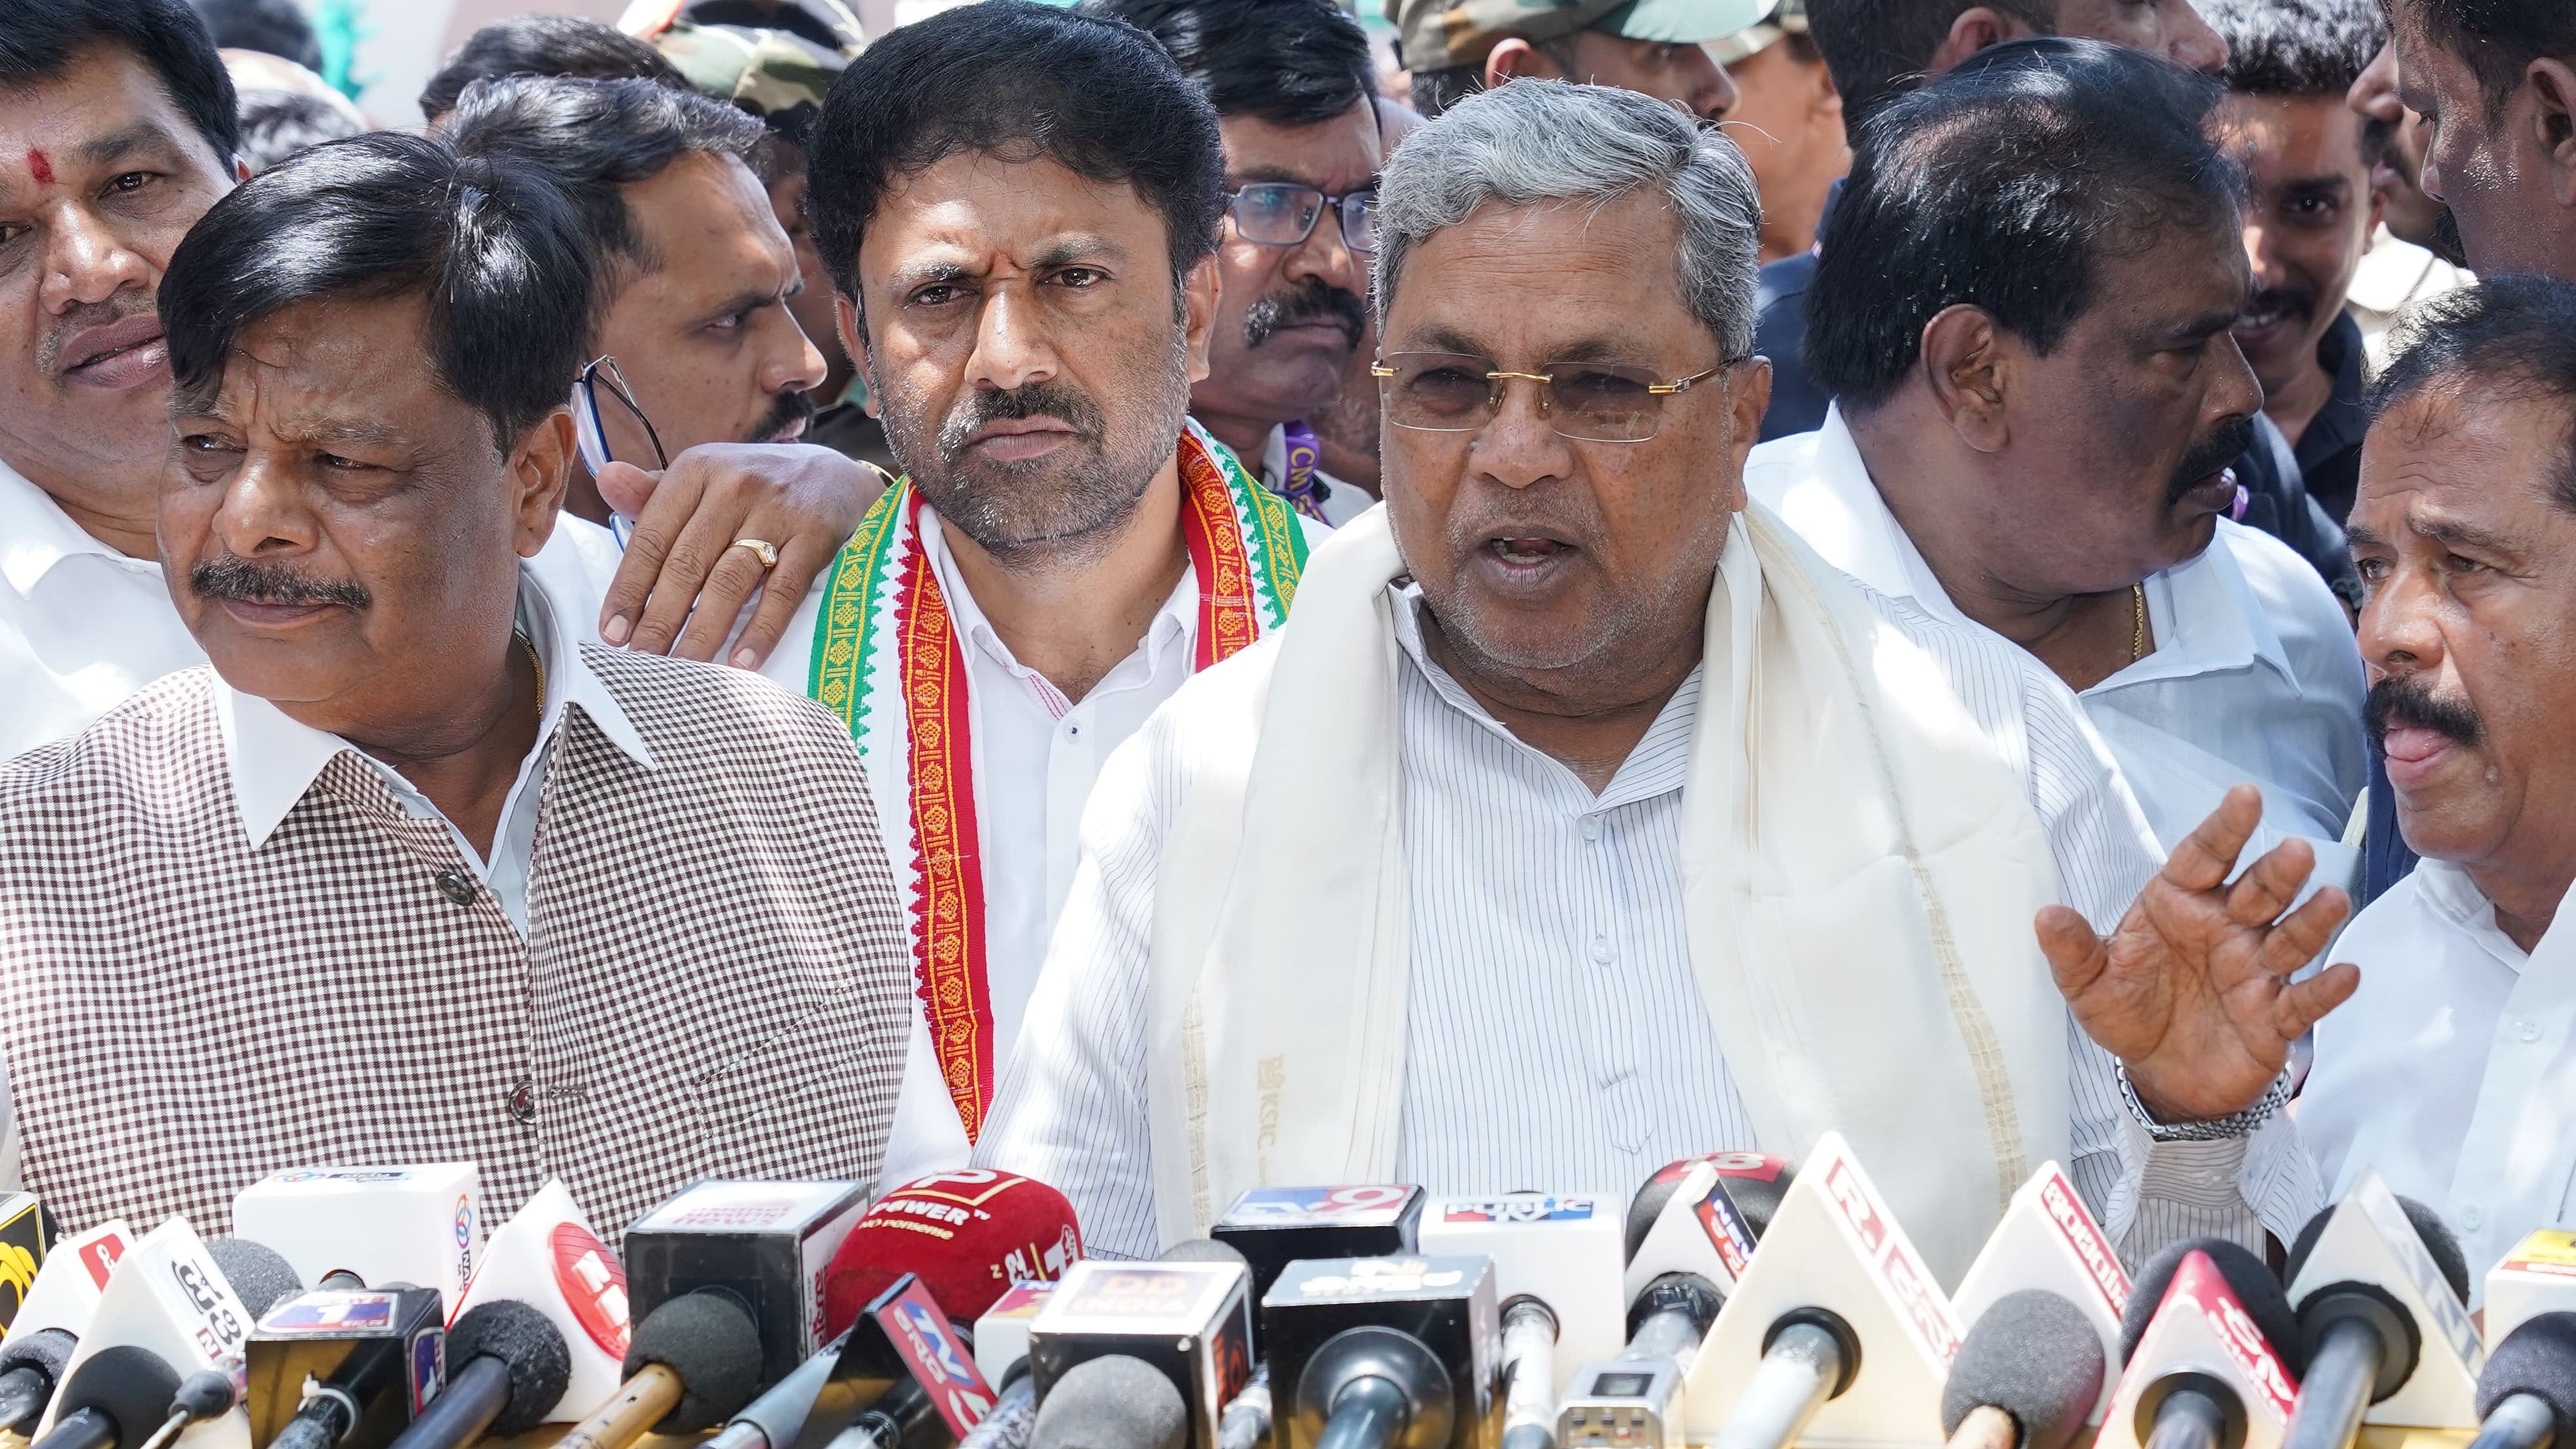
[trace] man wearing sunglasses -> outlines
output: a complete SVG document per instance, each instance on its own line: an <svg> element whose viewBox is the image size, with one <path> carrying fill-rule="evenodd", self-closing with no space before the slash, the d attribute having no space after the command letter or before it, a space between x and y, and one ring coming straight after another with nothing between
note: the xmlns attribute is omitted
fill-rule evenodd
<svg viewBox="0 0 2576 1449"><path fill-rule="evenodd" d="M1821 431L1762 445L1748 484L1834 566L1932 613L1992 630L2035 656L2079 696L2163 844L2174 849L2242 782L2263 795L2257 850L2297 838L2318 857L2317 880L2350 886L2359 854L2341 842L2365 775L2362 664L2341 602L2285 544L2227 518L2238 492L2227 463L2242 453L2263 393L2230 330L2251 290L2231 169L2203 124L2220 97L2215 84L2135 52L2090 41L2048 39L1997 46L1863 125L1857 162L1834 223L1851 249L1826 252L1810 297L1809 357L1840 397Z"/></svg>
<svg viewBox="0 0 2576 1449"><path fill-rule="evenodd" d="M1321 445L1310 423L1338 400L1357 350L1370 334L1366 304L1381 143L1365 34L1332 0L1094 0L1094 9L1152 33L1217 111L1231 197L1218 263L1219 296L1207 376L1192 386L1191 415L1304 514L1329 525L1346 521L1374 503L1372 495L1321 470Z"/></svg>
<svg viewBox="0 0 2576 1449"><path fill-rule="evenodd" d="M181 624L158 564L151 504L168 459L169 372L155 304L161 271L183 235L240 177L235 96L216 49L185 0L0 0L0 230L0 600L0 758L68 735L164 673L202 662L203 652ZM606 534L576 520L559 529L538 561L608 638L651 652L670 651L692 609L728 627L680 642L682 652L710 658L764 575L738 538L776 546L783 558L766 583L788 610L871 498L856 463L829 474L793 458L684 455L658 482L636 473L637 546L620 555ZM785 621L784 613L736 641L759 656Z"/></svg>
<svg viewBox="0 0 2576 1449"><path fill-rule="evenodd" d="M1736 1149L1798 1154L1829 1129L1848 1136L1935 1272L1955 1283L2015 1187L2045 1160L2062 1161L2127 1254L2198 1232L2293 1233L2316 1196L2286 1122L2265 1122L2263 1173L2238 1195L2178 1175L2198 1147L2151 1144L2124 1091L2218 1116L2261 1100L2318 995L2266 978L2167 1018L2245 1055L2136 1042L2132 1012L2054 990L2033 925L2041 911L2113 923L2154 872L2155 845L2064 689L2002 641L1853 587L1744 495L1742 470L1767 399L1767 366L1750 352L1759 200L1735 146L1655 101L1612 88L1518 81L1465 100L1405 142L1385 172L1377 269L1387 500L1319 549L1280 640L1187 684L1100 778L1072 894L979 1160L1050 1180L1073 1197L1092 1251L1149 1257L1257 1182L1414 1182L1441 1193L1570 1184L1621 1192L1677 1157ZM2134 990L2210 985L2204 963L2170 962L2167 976L2104 975ZM2133 1042L2125 1072L2076 1026Z"/></svg>

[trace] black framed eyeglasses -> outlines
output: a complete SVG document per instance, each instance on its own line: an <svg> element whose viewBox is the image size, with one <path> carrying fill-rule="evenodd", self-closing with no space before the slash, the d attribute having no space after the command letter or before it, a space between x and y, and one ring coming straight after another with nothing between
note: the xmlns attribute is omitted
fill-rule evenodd
<svg viewBox="0 0 2576 1449"><path fill-rule="evenodd" d="M1504 370L1491 358L1442 352L1406 352L1387 355L1370 369L1380 381L1386 422L1417 431L1474 432L1490 424L1500 409L1507 388L1517 379L1539 386L1539 414L1559 434L1576 440L1637 443L1651 438L1659 428L1666 400L1710 379L1729 373L1735 358L1688 376L1666 380L1648 368L1605 362L1553 362L1539 372Z"/></svg>
<svg viewBox="0 0 2576 1449"><path fill-rule="evenodd" d="M1229 199L1237 233L1246 240L1270 246L1295 246L1307 240L1328 207L1337 211L1345 246L1354 253L1371 254L1377 250L1376 218L1378 195L1375 186L1333 197L1312 186L1283 182L1255 182L1238 187Z"/></svg>
<svg viewBox="0 0 2576 1449"><path fill-rule="evenodd" d="M640 406L613 355L602 355L583 367L577 376L573 402L579 451L594 478L612 461L640 461L614 459L608 446L602 411L602 397L630 416L641 426L654 454L653 469L667 469L669 461L653 425Z"/></svg>

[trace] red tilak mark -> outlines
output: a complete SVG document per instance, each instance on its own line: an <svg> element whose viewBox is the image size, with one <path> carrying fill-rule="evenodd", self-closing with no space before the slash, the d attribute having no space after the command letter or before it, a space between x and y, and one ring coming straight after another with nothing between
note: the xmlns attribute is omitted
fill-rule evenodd
<svg viewBox="0 0 2576 1449"><path fill-rule="evenodd" d="M34 180L40 184L51 184L55 179L54 173L46 156L41 150L32 148L27 153L27 163Z"/></svg>

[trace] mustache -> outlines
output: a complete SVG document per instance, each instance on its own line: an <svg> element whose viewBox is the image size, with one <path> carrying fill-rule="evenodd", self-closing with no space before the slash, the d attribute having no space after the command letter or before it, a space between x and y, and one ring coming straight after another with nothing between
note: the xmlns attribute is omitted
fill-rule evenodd
<svg viewBox="0 0 2576 1449"><path fill-rule="evenodd" d="M1087 442L1098 443L1106 427L1099 407L1084 390L1060 379L1030 383L1007 391L977 391L957 406L941 426L936 441L942 459L953 463L964 453L976 431L991 422L1044 416L1064 422Z"/></svg>
<svg viewBox="0 0 2576 1449"><path fill-rule="evenodd" d="M2473 747L2483 740L2483 722L2468 700L2440 696L2411 676L2389 675L2370 688L2365 701L2365 726L2374 745L2384 753L2386 736L2393 727L2430 729L2464 746Z"/></svg>
<svg viewBox="0 0 2576 1449"><path fill-rule="evenodd" d="M2468 267L2464 240L2454 211L2446 205L2435 219L2433 230L2433 243L2431 248L2440 259L2464 270Z"/></svg>
<svg viewBox="0 0 2576 1449"><path fill-rule="evenodd" d="M2314 316L2317 298L2313 290L2302 287L2274 287L2259 290L2250 297L2240 312L2240 317L2268 315L2290 316L2304 319Z"/></svg>
<svg viewBox="0 0 2576 1449"><path fill-rule="evenodd" d="M772 406L761 422L747 434L743 442L765 442L794 423L810 423L819 410L810 391L797 390L776 395Z"/></svg>
<svg viewBox="0 0 2576 1449"><path fill-rule="evenodd" d="M372 594L356 581L313 578L280 564L259 562L229 554L195 563L190 569L189 582L193 593L211 600L234 600L276 605L337 604L357 611L372 607Z"/></svg>
<svg viewBox="0 0 2576 1449"><path fill-rule="evenodd" d="M37 344L36 359L40 375L50 378L61 372L63 349L68 340L82 332L155 312L156 303L150 295L128 291L102 302L75 304L51 326Z"/></svg>
<svg viewBox="0 0 2576 1449"><path fill-rule="evenodd" d="M2179 503L2185 494L2201 480L2221 470L2249 449L2254 439L2254 425L2250 417L2228 419L2194 445L2178 466L2169 484L2167 504L2169 508Z"/></svg>
<svg viewBox="0 0 2576 1449"><path fill-rule="evenodd" d="M1328 284L1313 276L1291 287L1273 291L1255 300L1246 312L1244 330L1247 347L1259 348L1282 328L1314 321L1325 321L1339 324L1354 347L1364 330L1367 316L1365 304L1356 294Z"/></svg>

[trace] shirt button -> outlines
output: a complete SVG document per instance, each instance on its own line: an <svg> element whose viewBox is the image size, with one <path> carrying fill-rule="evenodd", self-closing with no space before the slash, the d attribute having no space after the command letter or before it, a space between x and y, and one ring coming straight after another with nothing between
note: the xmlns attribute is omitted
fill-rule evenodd
<svg viewBox="0 0 2576 1449"><path fill-rule="evenodd" d="M532 1125L536 1115L533 1082L525 1077L512 1086L505 1099L505 1109L512 1120L521 1125Z"/></svg>
<svg viewBox="0 0 2576 1449"><path fill-rule="evenodd" d="M1066 729L1067 738L1078 738L1081 732L1078 724L1069 724Z"/></svg>
<svg viewBox="0 0 2576 1449"><path fill-rule="evenodd" d="M1584 816L1580 822L1579 829L1582 838L1587 842L1597 842L1601 835L1601 822L1597 816Z"/></svg>
<svg viewBox="0 0 2576 1449"><path fill-rule="evenodd" d="M440 891L453 903L461 906L471 904L476 897L477 888L474 882L462 872L453 868L438 871L435 881Z"/></svg>
<svg viewBox="0 0 2576 1449"><path fill-rule="evenodd" d="M2542 1034L2539 1024L2526 1016L2517 1022L2516 1031L2521 1040L2527 1043L2538 1041Z"/></svg>
<svg viewBox="0 0 2576 1449"><path fill-rule="evenodd" d="M1612 960L1613 954L1610 942L1606 936L1596 935L1590 943L1590 956L1597 963L1607 963Z"/></svg>
<svg viewBox="0 0 2576 1449"><path fill-rule="evenodd" d="M2478 1204L2462 1204L2458 1212L2459 1221L2462 1227L2472 1231L2478 1230L2483 1225L2483 1214Z"/></svg>

